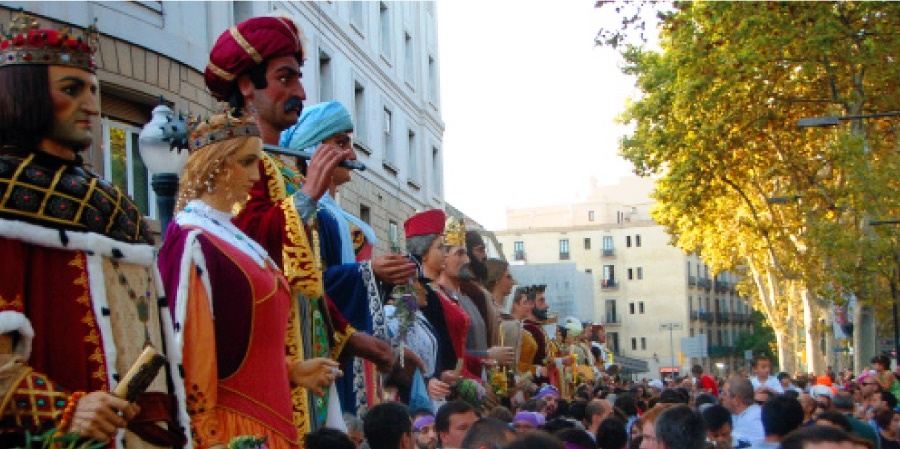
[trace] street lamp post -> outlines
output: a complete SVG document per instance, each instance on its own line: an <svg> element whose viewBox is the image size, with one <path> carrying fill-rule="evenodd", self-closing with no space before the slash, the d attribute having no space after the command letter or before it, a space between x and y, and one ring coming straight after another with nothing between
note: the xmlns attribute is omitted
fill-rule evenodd
<svg viewBox="0 0 900 449"><path fill-rule="evenodd" d="M182 120L175 120L172 110L165 104L165 100L160 96L160 104L153 109L151 120L143 128L139 136L139 149L141 157L152 176L151 184L157 199L157 210L160 222L160 233L164 240L167 227L173 215L180 174L183 170L188 156L188 152L182 140L172 140L172 134L184 135L184 124Z"/></svg>

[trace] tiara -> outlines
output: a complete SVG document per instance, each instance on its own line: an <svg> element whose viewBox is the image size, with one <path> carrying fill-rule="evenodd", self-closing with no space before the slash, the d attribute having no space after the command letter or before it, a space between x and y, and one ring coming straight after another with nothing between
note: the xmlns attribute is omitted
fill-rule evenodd
<svg viewBox="0 0 900 449"><path fill-rule="evenodd" d="M240 117L235 117L225 112L216 115L224 117L223 123L211 124L210 119L202 119L198 117L188 119L189 140L188 138L189 150L192 152L214 143L230 139L248 136L259 137L260 133L259 129L253 118L247 115ZM208 126L201 128L204 123Z"/></svg>
<svg viewBox="0 0 900 449"><path fill-rule="evenodd" d="M0 31L2 38L0 42L0 67L16 65L54 65L74 67L93 72L97 69L93 54L99 41L99 31L96 25L91 25L78 36L73 33L72 27L66 26L60 30L48 29L40 29L37 19L20 10L19 14L11 21L8 31Z"/></svg>
<svg viewBox="0 0 900 449"><path fill-rule="evenodd" d="M446 246L466 246L465 233L465 229L461 222L452 216L448 216L445 222L444 235L445 233L444 241Z"/></svg>

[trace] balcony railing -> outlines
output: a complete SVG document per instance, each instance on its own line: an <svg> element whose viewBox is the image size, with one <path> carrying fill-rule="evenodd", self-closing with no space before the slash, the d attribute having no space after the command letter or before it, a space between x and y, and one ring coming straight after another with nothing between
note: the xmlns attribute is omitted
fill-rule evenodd
<svg viewBox="0 0 900 449"><path fill-rule="evenodd" d="M608 257L615 257L615 250L613 249L602 249L601 252L601 257L607 258Z"/></svg>
<svg viewBox="0 0 900 449"><path fill-rule="evenodd" d="M727 291L728 287L727 282L723 281L715 281L714 283L714 287L715 291L719 293L723 293Z"/></svg>
<svg viewBox="0 0 900 449"><path fill-rule="evenodd" d="M622 319L621 314L607 312L605 315L605 323L603 323L607 326L618 326L622 325Z"/></svg>
<svg viewBox="0 0 900 449"><path fill-rule="evenodd" d="M690 315L691 320L698 320L699 318L699 312L691 310Z"/></svg>
<svg viewBox="0 0 900 449"><path fill-rule="evenodd" d="M708 323L712 323L714 320L714 314L711 312L700 312L699 314L700 320L704 321Z"/></svg>
<svg viewBox="0 0 900 449"><path fill-rule="evenodd" d="M730 322L730 315L726 312L718 312L717 311L716 316L717 321L721 323L725 323Z"/></svg>
<svg viewBox="0 0 900 449"><path fill-rule="evenodd" d="M568 252L560 252L559 255L559 259L562 260L569 260L570 258L570 253Z"/></svg>
<svg viewBox="0 0 900 449"><path fill-rule="evenodd" d="M618 289L618 284L616 280L614 279L603 279L601 282L601 289L605 290Z"/></svg>
<svg viewBox="0 0 900 449"><path fill-rule="evenodd" d="M698 280L698 284L701 288L705 288L708 290L712 287L712 283L710 279L701 278L699 279Z"/></svg>
<svg viewBox="0 0 900 449"><path fill-rule="evenodd" d="M691 286L696 286L697 284L697 278L694 276L689 276L688 279L688 285Z"/></svg>
<svg viewBox="0 0 900 449"><path fill-rule="evenodd" d="M514 260L517 261L524 261L525 259L525 252L523 251L515 251L514 254Z"/></svg>

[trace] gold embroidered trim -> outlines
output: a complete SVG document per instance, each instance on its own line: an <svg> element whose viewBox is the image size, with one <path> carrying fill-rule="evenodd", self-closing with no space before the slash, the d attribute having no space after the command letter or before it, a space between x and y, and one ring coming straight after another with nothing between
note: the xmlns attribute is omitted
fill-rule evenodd
<svg viewBox="0 0 900 449"><path fill-rule="evenodd" d="M282 253L282 260L284 273L293 290L309 298L324 298L324 287L321 270L317 270L318 262L308 240L299 214L291 198L287 198L278 203L285 216L285 222L286 240L283 244Z"/></svg>
<svg viewBox="0 0 900 449"><path fill-rule="evenodd" d="M210 61L208 64L208 67L214 74L227 81L233 81L236 77L235 75L222 69Z"/></svg>
<svg viewBox="0 0 900 449"><path fill-rule="evenodd" d="M333 337L332 347L330 349L332 359L337 360L343 351L350 337L358 331L349 324L343 332L335 331Z"/></svg>
<svg viewBox="0 0 900 449"><path fill-rule="evenodd" d="M19 312L24 313L24 304L23 299L21 294L17 293L11 300L9 300L0 295L0 311L10 310Z"/></svg>
<svg viewBox="0 0 900 449"><path fill-rule="evenodd" d="M229 29L230 33L235 40L243 49L254 61L255 63L259 64L263 62L263 58L257 51L241 34L237 28L238 27L234 26Z"/></svg>

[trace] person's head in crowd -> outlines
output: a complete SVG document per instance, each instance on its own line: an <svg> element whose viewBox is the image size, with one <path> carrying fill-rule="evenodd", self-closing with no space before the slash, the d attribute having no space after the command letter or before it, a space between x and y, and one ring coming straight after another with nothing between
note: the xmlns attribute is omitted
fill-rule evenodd
<svg viewBox="0 0 900 449"><path fill-rule="evenodd" d="M585 413L588 401L580 398L579 398L569 403L567 412L565 415L577 421L583 421L585 417Z"/></svg>
<svg viewBox="0 0 900 449"><path fill-rule="evenodd" d="M602 422L609 417L612 412L612 408L602 400L592 400L585 405L585 407L582 422L585 429L592 433L596 433L599 426Z"/></svg>
<svg viewBox="0 0 900 449"><path fill-rule="evenodd" d="M516 435L506 422L490 417L478 419L470 428L463 439L460 447L463 449L493 449L501 447L514 440Z"/></svg>
<svg viewBox="0 0 900 449"><path fill-rule="evenodd" d="M429 413L428 414L417 412L413 418L413 431L417 449L435 449L438 443L437 434L435 427L435 417Z"/></svg>
<svg viewBox="0 0 900 449"><path fill-rule="evenodd" d="M658 445L658 435L655 428L655 421L663 412L674 406L671 404L659 404L649 409L640 417L642 432L641 431L642 439L640 449L661 449Z"/></svg>
<svg viewBox="0 0 900 449"><path fill-rule="evenodd" d="M371 449L412 449L414 445L412 434L412 422L407 407L400 403L394 402L385 402L374 406L368 410L364 418L364 433L367 443Z"/></svg>
<svg viewBox="0 0 900 449"><path fill-rule="evenodd" d="M875 411L886 410L893 410L897 407L898 403L897 399L891 392L887 391L882 391L872 395L872 397L870 400L870 404Z"/></svg>
<svg viewBox="0 0 900 449"><path fill-rule="evenodd" d="M572 427L558 430L552 433L556 438L563 442L567 449L596 449L597 445L593 438L584 431L584 430Z"/></svg>
<svg viewBox="0 0 900 449"><path fill-rule="evenodd" d="M347 435L355 445L357 449L364 440L363 420L349 413L343 413L343 419L347 428Z"/></svg>
<svg viewBox="0 0 900 449"><path fill-rule="evenodd" d="M777 374L777 379L782 387L786 392L791 385L792 381L789 373L785 372L781 372Z"/></svg>
<svg viewBox="0 0 900 449"><path fill-rule="evenodd" d="M531 411L539 413L542 415L546 415L547 411L546 412L547 405L546 401L542 399L538 398L531 398L524 403L520 408L520 411Z"/></svg>
<svg viewBox="0 0 900 449"><path fill-rule="evenodd" d="M353 441L348 435L341 431L329 428L322 428L308 433L303 437L304 444L304 448L309 449L358 449L360 444Z"/></svg>
<svg viewBox="0 0 900 449"><path fill-rule="evenodd" d="M815 424L835 427L849 433L852 433L852 424L847 416L840 412L832 410L833 411L826 411L818 415L815 421Z"/></svg>
<svg viewBox="0 0 900 449"><path fill-rule="evenodd" d="M833 408L838 411L846 413L852 413L854 410L854 405L852 397L849 393L844 392L840 392L832 398Z"/></svg>
<svg viewBox="0 0 900 449"><path fill-rule="evenodd" d="M459 448L466 433L477 419L474 409L470 405L463 401L459 400L455 400L446 403L438 409L435 419L436 429L439 440L439 444L441 448Z"/></svg>
<svg viewBox="0 0 900 449"><path fill-rule="evenodd" d="M732 434L733 426L732 415L726 408L721 405L716 404L708 407L701 411L701 416L704 421L707 439L713 444L716 449L728 449L732 448Z"/></svg>
<svg viewBox="0 0 900 449"><path fill-rule="evenodd" d="M487 417L498 419L507 423L511 424L514 416L510 409L504 406L500 405L500 406L495 407L489 411Z"/></svg>
<svg viewBox="0 0 900 449"><path fill-rule="evenodd" d="M900 423L900 414L896 413L893 409L885 409L877 411L874 415L874 420L880 430L893 437L897 437L898 423Z"/></svg>
<svg viewBox="0 0 900 449"><path fill-rule="evenodd" d="M795 376L794 383L797 388L803 391L805 391L808 385L808 379L806 375L805 374L802 374Z"/></svg>
<svg viewBox="0 0 900 449"><path fill-rule="evenodd" d="M783 394L788 397L799 400L800 395L800 391L792 389L787 389Z"/></svg>
<svg viewBox="0 0 900 449"><path fill-rule="evenodd" d="M503 448L505 449L566 449L564 443L558 439L544 432L531 432L518 438L508 445Z"/></svg>
<svg viewBox="0 0 900 449"><path fill-rule="evenodd" d="M546 411L545 416L550 416L555 414L559 405L560 396L559 393L555 387L551 385L546 385L540 389L535 397L544 400L546 403Z"/></svg>
<svg viewBox="0 0 900 449"><path fill-rule="evenodd" d="M813 418L813 415L816 409L816 401L811 395L807 393L802 393L798 399L803 409L804 415L804 422L806 422Z"/></svg>
<svg viewBox="0 0 900 449"><path fill-rule="evenodd" d="M618 408L622 410L628 417L637 416L638 414L638 410L634 395L630 393L624 393L617 396L615 400L613 405Z"/></svg>
<svg viewBox="0 0 900 449"><path fill-rule="evenodd" d="M890 358L886 355L881 354L874 356L871 360L872 368L877 372L881 372L890 369Z"/></svg>
<svg viewBox="0 0 900 449"><path fill-rule="evenodd" d="M699 379L703 374L703 369L701 365L697 364L696 364L692 366L691 371L692 376Z"/></svg>
<svg viewBox="0 0 900 449"><path fill-rule="evenodd" d="M687 403L681 395L674 389L664 389L659 395L658 399L657 404L661 403L670 404L683 404Z"/></svg>
<svg viewBox="0 0 900 449"><path fill-rule="evenodd" d="M552 434L560 430L572 428L577 428L576 423L568 419L562 418L554 418L547 421L539 429Z"/></svg>
<svg viewBox="0 0 900 449"><path fill-rule="evenodd" d="M664 383L658 379L654 379L647 383L648 391L651 396L658 396L664 388Z"/></svg>
<svg viewBox="0 0 900 449"><path fill-rule="evenodd" d="M803 412L802 407L798 400L781 395L776 395L768 400L762 407L762 422L765 435L767 441L780 441L789 433L802 425L803 421Z"/></svg>
<svg viewBox="0 0 900 449"><path fill-rule="evenodd" d="M720 403L733 414L740 414L753 404L754 406L754 393L752 384L748 378L737 376L732 376L726 382L720 394Z"/></svg>
<svg viewBox="0 0 900 449"><path fill-rule="evenodd" d="M634 419L629 425L627 420L621 421L627 426L627 430L629 437L629 449L632 449L633 445L635 449L640 446L643 433L643 428L641 419Z"/></svg>
<svg viewBox="0 0 900 449"><path fill-rule="evenodd" d="M816 406L824 411L832 410L832 399L833 393L830 388L822 385L816 385L812 387L811 386L809 394L816 402Z"/></svg>
<svg viewBox="0 0 900 449"><path fill-rule="evenodd" d="M513 418L512 425L516 432L520 434L525 434L536 430L542 424L539 420L537 412L527 411L519 411Z"/></svg>
<svg viewBox="0 0 900 449"><path fill-rule="evenodd" d="M793 432L783 439L779 449L858 449L858 441L847 432L831 426L815 425L802 427Z"/></svg>
<svg viewBox="0 0 900 449"><path fill-rule="evenodd" d="M624 423L616 418L606 418L600 424L594 434L598 449L624 449L628 443L628 434Z"/></svg>
<svg viewBox="0 0 900 449"><path fill-rule="evenodd" d="M771 360L765 353L760 353L754 358L752 366L754 374L757 378L762 379L767 379L771 372Z"/></svg>
<svg viewBox="0 0 900 449"><path fill-rule="evenodd" d="M706 393L699 393L694 399L694 407L698 410L702 410L706 404L716 404L717 400L712 394Z"/></svg>
<svg viewBox="0 0 900 449"><path fill-rule="evenodd" d="M658 449L703 449L706 438L703 420L700 415L685 404L680 404L667 409L661 413L654 423Z"/></svg>
<svg viewBox="0 0 900 449"><path fill-rule="evenodd" d="M858 381L860 387L860 391L863 398L870 399L873 394L877 392L881 391L881 387L877 380L875 375L864 373L859 376Z"/></svg>

